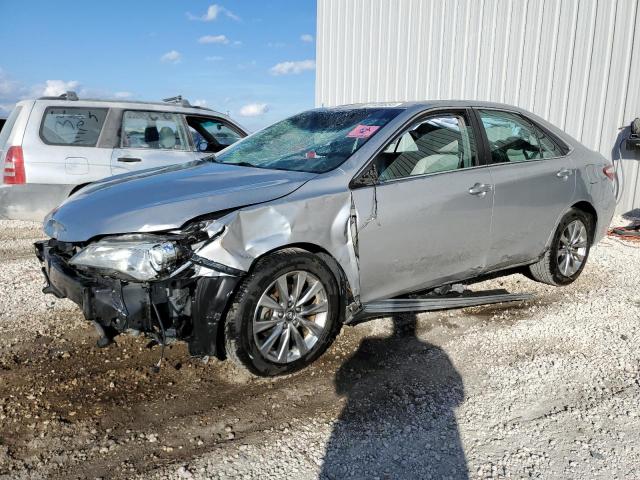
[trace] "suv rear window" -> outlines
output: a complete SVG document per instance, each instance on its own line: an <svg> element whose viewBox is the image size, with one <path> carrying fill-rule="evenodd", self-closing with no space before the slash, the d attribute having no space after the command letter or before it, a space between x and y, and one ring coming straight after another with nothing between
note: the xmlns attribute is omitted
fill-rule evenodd
<svg viewBox="0 0 640 480"><path fill-rule="evenodd" d="M74 107L48 107L45 111L42 122L40 132L41 139L47 144L56 145L62 145L85 146L93 147L97 144L107 113L108 109L102 108Z"/></svg>

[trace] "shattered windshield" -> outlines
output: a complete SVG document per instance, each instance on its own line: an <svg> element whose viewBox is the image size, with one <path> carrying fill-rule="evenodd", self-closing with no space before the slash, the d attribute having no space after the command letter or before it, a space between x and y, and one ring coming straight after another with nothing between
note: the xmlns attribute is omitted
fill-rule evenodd
<svg viewBox="0 0 640 480"><path fill-rule="evenodd" d="M353 109L321 109L304 112L270 126L228 148L218 156L209 158L215 162L263 168L322 173L333 169L340 165L374 135L381 128L403 110L396 108L357 108Z"/></svg>

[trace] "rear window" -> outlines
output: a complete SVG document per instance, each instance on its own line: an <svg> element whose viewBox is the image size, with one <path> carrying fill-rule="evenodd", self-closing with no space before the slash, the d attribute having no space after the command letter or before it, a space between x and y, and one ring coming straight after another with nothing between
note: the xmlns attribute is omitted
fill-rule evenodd
<svg viewBox="0 0 640 480"><path fill-rule="evenodd" d="M107 113L108 109L102 108L70 107L49 107L45 111L41 127L40 136L45 143L53 145L86 146L92 147L96 145L102 129Z"/></svg>
<svg viewBox="0 0 640 480"><path fill-rule="evenodd" d="M4 146L7 141L11 131L23 107L18 105L10 114L0 132L0 150Z"/></svg>

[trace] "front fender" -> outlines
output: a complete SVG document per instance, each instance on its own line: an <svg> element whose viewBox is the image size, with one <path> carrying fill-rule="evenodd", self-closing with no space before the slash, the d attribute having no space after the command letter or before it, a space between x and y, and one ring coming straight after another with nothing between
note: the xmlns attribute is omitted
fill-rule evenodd
<svg viewBox="0 0 640 480"><path fill-rule="evenodd" d="M296 244L308 244L315 245L329 254L338 264L344 273L354 298L359 297L359 271L353 236L351 195L349 191L340 192L295 199L288 197L282 200L254 206L235 211L219 219L225 227L223 233L195 252L198 256L240 271L247 272L258 258L272 251Z"/></svg>

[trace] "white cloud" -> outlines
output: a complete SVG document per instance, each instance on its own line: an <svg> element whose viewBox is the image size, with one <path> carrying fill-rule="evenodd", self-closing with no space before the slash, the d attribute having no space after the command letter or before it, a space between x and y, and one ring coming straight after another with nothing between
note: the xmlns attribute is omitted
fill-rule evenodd
<svg viewBox="0 0 640 480"><path fill-rule="evenodd" d="M174 50L172 50L168 52L161 56L161 61L163 62L178 63L181 59L181 55L178 51Z"/></svg>
<svg viewBox="0 0 640 480"><path fill-rule="evenodd" d="M268 42L267 45L268 47L273 48L282 48L286 46L286 43L282 42Z"/></svg>
<svg viewBox="0 0 640 480"><path fill-rule="evenodd" d="M217 18L220 11L220 7L215 4L211 4L213 5L209 6L205 14L198 18L201 20L204 21L212 21L216 19Z"/></svg>
<svg viewBox="0 0 640 480"><path fill-rule="evenodd" d="M237 40L233 42L233 46L234 45L238 46L243 44L243 42L238 40Z"/></svg>
<svg viewBox="0 0 640 480"><path fill-rule="evenodd" d="M215 62L220 61L224 59L224 57L220 56L208 56L204 58L206 59L204 60L211 62Z"/></svg>
<svg viewBox="0 0 640 480"><path fill-rule="evenodd" d="M207 105L207 101L204 99L196 99L193 103L192 101L192 105L202 107L206 107Z"/></svg>
<svg viewBox="0 0 640 480"><path fill-rule="evenodd" d="M250 103L242 106L239 112L240 115L246 117L255 117L260 116L264 114L269 110L269 106L265 103Z"/></svg>
<svg viewBox="0 0 640 480"><path fill-rule="evenodd" d="M279 63L272 67L270 71L272 75L276 75L299 74L305 71L314 70L315 68L315 60L304 60L302 61L288 61Z"/></svg>
<svg viewBox="0 0 640 480"><path fill-rule="evenodd" d="M308 43L309 43L313 42L314 38L311 34L302 34L300 38L303 42Z"/></svg>
<svg viewBox="0 0 640 480"><path fill-rule="evenodd" d="M58 96L63 94L69 91L76 90L80 85L79 81L46 80L45 85L40 87L35 88L41 90L41 96Z"/></svg>
<svg viewBox="0 0 640 480"><path fill-rule="evenodd" d="M187 17L191 20L196 20L208 22L216 20L221 13L234 20L239 21L241 18L226 8L216 4L213 4L208 7L206 12L202 16L194 15L187 11Z"/></svg>
<svg viewBox="0 0 640 480"><path fill-rule="evenodd" d="M15 103L21 100L37 98L43 96L58 96L72 90L77 92L80 98L104 98L108 99L119 98L129 98L133 93L124 91L115 92L98 88L86 87L76 80L68 80L52 79L46 80L42 83L31 85L26 85L19 81L15 80L0 68L0 115L8 114L14 107Z"/></svg>
<svg viewBox="0 0 640 480"><path fill-rule="evenodd" d="M206 35L204 36L203 36L198 39L198 43L205 44L227 44L229 43L229 39L224 35Z"/></svg>
<svg viewBox="0 0 640 480"><path fill-rule="evenodd" d="M0 68L0 98L1 110L11 110L16 102L25 99L35 98L43 96L58 96L72 90L82 92L80 89L81 85L79 81L73 80L68 81L55 79L51 79L47 80L43 83L28 86L18 81L14 80L9 76Z"/></svg>

